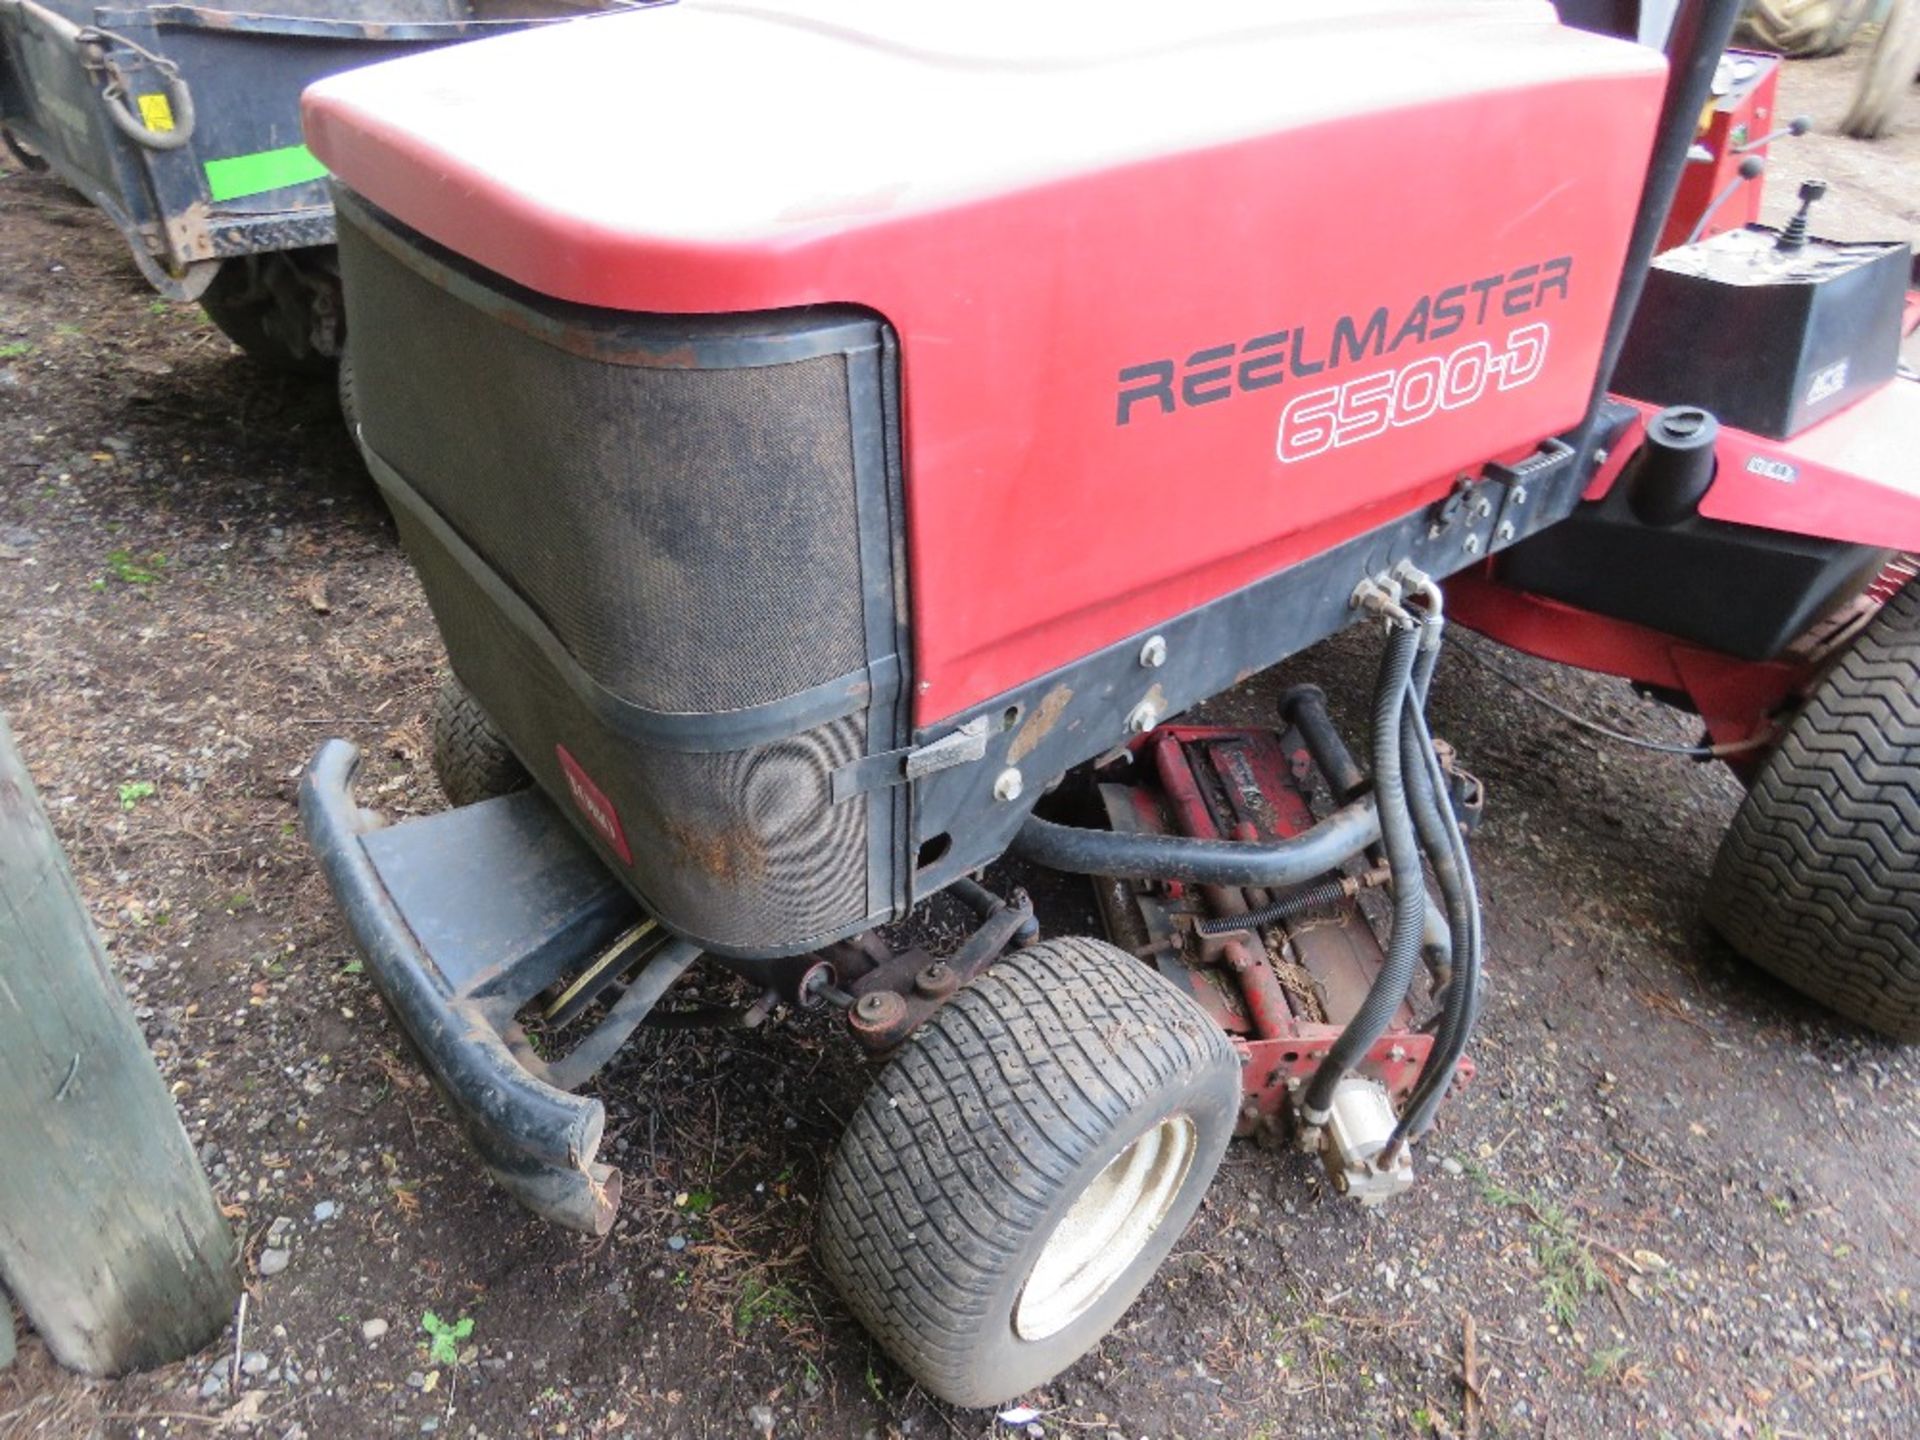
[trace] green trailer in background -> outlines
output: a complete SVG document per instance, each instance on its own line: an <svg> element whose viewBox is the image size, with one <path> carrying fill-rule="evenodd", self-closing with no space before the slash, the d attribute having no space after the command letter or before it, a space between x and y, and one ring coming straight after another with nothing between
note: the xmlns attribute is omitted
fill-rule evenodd
<svg viewBox="0 0 1920 1440"><path fill-rule="evenodd" d="M606 10L634 8L635 0L272 0L268 14L239 1L136 5L70 0L0 0L0 136L30 168L49 168L100 208L126 237L137 265L157 290L175 301L199 301L224 332L251 355L285 369L324 372L341 351L342 319L333 254L334 218L323 168L301 142L298 97L318 78L418 49Z"/></svg>

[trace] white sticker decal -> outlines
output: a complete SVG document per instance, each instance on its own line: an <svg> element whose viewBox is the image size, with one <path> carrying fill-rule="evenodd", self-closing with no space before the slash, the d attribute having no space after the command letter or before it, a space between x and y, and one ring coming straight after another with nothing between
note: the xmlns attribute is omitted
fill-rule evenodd
<svg viewBox="0 0 1920 1440"><path fill-rule="evenodd" d="M1763 455L1753 455L1748 458L1745 467L1749 473L1783 483L1791 484L1798 480L1799 474L1797 467L1787 461Z"/></svg>

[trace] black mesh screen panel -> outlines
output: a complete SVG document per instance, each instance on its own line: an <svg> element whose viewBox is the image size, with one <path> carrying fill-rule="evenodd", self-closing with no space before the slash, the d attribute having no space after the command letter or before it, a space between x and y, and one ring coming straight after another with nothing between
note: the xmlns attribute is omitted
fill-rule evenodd
<svg viewBox="0 0 1920 1440"><path fill-rule="evenodd" d="M865 657L845 358L837 354L758 368L700 369L604 362L551 345L456 297L342 225L351 290L349 321L357 393L365 438L529 602L594 678L637 705L661 711L719 711L766 703L860 667Z"/></svg>
<svg viewBox="0 0 1920 1440"><path fill-rule="evenodd" d="M650 908L676 930L738 959L789 953L854 932L894 901L889 879L874 868L875 794L833 799L833 776L874 750L896 746L889 690L875 683L869 637L880 633L872 594L892 595L891 575L862 576L863 475L885 472L884 439L853 398L878 393L878 322L845 312L705 320L592 312L540 299L467 267L344 203L339 226L360 436L389 497L457 672L536 776ZM583 804L561 758L563 749L598 793Z"/></svg>

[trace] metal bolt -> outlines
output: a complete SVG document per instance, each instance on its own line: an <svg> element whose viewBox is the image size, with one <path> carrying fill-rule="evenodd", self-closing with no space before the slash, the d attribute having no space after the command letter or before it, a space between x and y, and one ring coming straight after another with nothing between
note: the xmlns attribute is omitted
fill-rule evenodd
<svg viewBox="0 0 1920 1440"><path fill-rule="evenodd" d="M914 988L921 995L930 998L938 998L951 993L957 986L958 978L949 966L943 962L935 961L922 969L915 978Z"/></svg>
<svg viewBox="0 0 1920 1440"><path fill-rule="evenodd" d="M851 1022L857 1033L882 1034L905 1023L907 1015L907 1002L899 995L890 991L873 991L861 997L853 1009Z"/></svg>
<svg viewBox="0 0 1920 1440"><path fill-rule="evenodd" d="M1150 700L1143 700L1132 709L1127 718L1126 725L1129 732L1135 734L1144 734L1153 730L1158 723L1160 718L1157 706Z"/></svg>
<svg viewBox="0 0 1920 1440"><path fill-rule="evenodd" d="M1139 661L1142 666L1148 668L1157 668L1164 665L1167 659L1168 647L1164 637L1156 634L1145 641L1140 652Z"/></svg>
<svg viewBox="0 0 1920 1440"><path fill-rule="evenodd" d="M1501 543L1511 542L1515 537L1517 532L1513 523L1503 521L1499 526L1496 533L1496 537Z"/></svg>
<svg viewBox="0 0 1920 1440"><path fill-rule="evenodd" d="M1593 466L1597 469L1605 465L1609 457L1609 451L1605 448L1599 448L1594 453Z"/></svg>
<svg viewBox="0 0 1920 1440"><path fill-rule="evenodd" d="M1464 540L1464 549L1467 554L1472 555L1478 554L1482 547L1481 538L1476 534L1469 534Z"/></svg>
<svg viewBox="0 0 1920 1440"><path fill-rule="evenodd" d="M996 778L993 788L993 794L996 799L1003 802L1011 802L1019 799L1023 792L1023 778L1019 768L1009 767L1001 772Z"/></svg>

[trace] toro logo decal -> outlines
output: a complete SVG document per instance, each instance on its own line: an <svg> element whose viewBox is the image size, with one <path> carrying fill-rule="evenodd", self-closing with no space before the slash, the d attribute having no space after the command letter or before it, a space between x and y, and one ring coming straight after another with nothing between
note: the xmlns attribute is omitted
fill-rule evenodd
<svg viewBox="0 0 1920 1440"><path fill-rule="evenodd" d="M626 865L633 864L633 856L617 812L612 802L583 769L564 745L556 744L555 751L566 781L570 798L591 827Z"/></svg>
<svg viewBox="0 0 1920 1440"><path fill-rule="evenodd" d="M1469 327L1484 331L1567 297L1573 258L1562 256L1440 289L1400 308L1378 305L1367 316L1341 315L1323 332L1305 325L1271 331L1242 342L1207 346L1190 353L1182 364L1165 358L1125 367L1117 374L1116 425L1124 427L1150 417L1229 400L1240 394L1308 379L1448 338ZM1471 340L1445 352L1293 394L1281 411L1274 453L1283 464L1299 461L1473 404L1492 386L1503 392L1525 385L1543 373L1551 334L1548 323L1537 320Z"/></svg>

